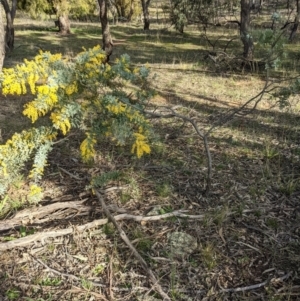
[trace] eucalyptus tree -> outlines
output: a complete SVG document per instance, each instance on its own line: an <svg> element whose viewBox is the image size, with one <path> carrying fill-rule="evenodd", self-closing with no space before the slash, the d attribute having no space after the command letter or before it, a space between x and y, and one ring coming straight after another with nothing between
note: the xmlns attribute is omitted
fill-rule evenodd
<svg viewBox="0 0 300 301"><path fill-rule="evenodd" d="M170 18L171 22L179 32L183 33L185 27L189 24L196 24L201 25L205 28L209 25L215 25L219 23L219 18L220 12L226 8L226 6L230 6L231 2L226 0L201 0L203 1L195 0L170 0Z"/></svg>
<svg viewBox="0 0 300 301"><path fill-rule="evenodd" d="M202 25L205 30L208 25L214 25L212 26L220 25L220 17L222 16L224 21L226 18L226 13L227 13L239 4L235 1L229 0L204 0L200 1L196 0L170 0L171 5L170 10L170 18L172 23L179 32L183 33L185 27L189 24L195 24ZM253 0L241 0L240 5L240 20L232 21L239 25L241 40L243 44L243 57L248 60L252 60L253 56L254 46L250 28L250 21L251 11L253 7Z"/></svg>
<svg viewBox="0 0 300 301"><path fill-rule="evenodd" d="M57 18L56 24L61 34L68 34L71 32L70 25L69 16L75 16L76 18L90 14L95 12L96 8L96 0L18 0L18 8L24 10L29 13L32 18L38 18L43 15L50 15L55 14Z"/></svg>
<svg viewBox="0 0 300 301"><path fill-rule="evenodd" d="M300 5L299 0L295 0L296 8L296 12L292 28L289 39L291 41L293 41L299 26L300 18Z"/></svg>
<svg viewBox="0 0 300 301"><path fill-rule="evenodd" d="M29 13L32 18L39 18L47 15L56 14L57 18L56 24L61 34L66 34L70 33L70 28L69 15L70 7L71 9L70 1L66 0L20 0L18 3L18 8L25 11Z"/></svg>
<svg viewBox="0 0 300 301"><path fill-rule="evenodd" d="M143 13L144 29L145 30L149 30L150 28L150 18L149 9L150 1L152 0L141 0L142 9Z"/></svg>
<svg viewBox="0 0 300 301"><path fill-rule="evenodd" d="M120 20L131 21L133 17L139 15L141 11L141 9L138 0L111 0L107 3L112 12L112 8L114 12L113 14L115 18L115 16Z"/></svg>
<svg viewBox="0 0 300 301"><path fill-rule="evenodd" d="M102 49L105 51L106 55L106 62L108 62L113 50L113 41L111 36L109 24L108 19L108 0L98 0L99 7L100 11L100 18L102 30Z"/></svg>
<svg viewBox="0 0 300 301"><path fill-rule="evenodd" d="M2 5L4 9L6 18L5 37L5 47L9 49L10 50L12 50L14 45L14 28L13 24L16 12L17 2L17 0L12 0L10 4L7 0L1 0L0 2Z"/></svg>
<svg viewBox="0 0 300 301"><path fill-rule="evenodd" d="M5 55L5 34L3 18L1 6L0 7L0 72L1 72Z"/></svg>
<svg viewBox="0 0 300 301"><path fill-rule="evenodd" d="M241 40L243 44L243 58L249 61L253 60L254 48L253 38L250 32L250 19L252 3L252 0L241 0L241 5L240 26L240 32Z"/></svg>

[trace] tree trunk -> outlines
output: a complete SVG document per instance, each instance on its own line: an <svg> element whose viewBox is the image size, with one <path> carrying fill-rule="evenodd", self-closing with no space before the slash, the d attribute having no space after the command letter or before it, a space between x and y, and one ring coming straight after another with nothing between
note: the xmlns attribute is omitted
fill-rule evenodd
<svg viewBox="0 0 300 301"><path fill-rule="evenodd" d="M102 30L102 48L105 52L107 57L106 62L108 62L113 50L113 43L110 31L107 15L107 0L98 0L100 9L100 18Z"/></svg>
<svg viewBox="0 0 300 301"><path fill-rule="evenodd" d="M69 20L68 15L64 14L60 16L59 15L57 23L58 27L58 30L60 34L66 35L71 33L70 27L70 23Z"/></svg>
<svg viewBox="0 0 300 301"><path fill-rule="evenodd" d="M16 9L16 0L13 0L12 5L12 10L11 10L7 1L8 0L2 0L1 2L4 8L6 16L6 29L5 42L6 46L9 50L13 50L14 44L14 30L13 23L15 15Z"/></svg>
<svg viewBox="0 0 300 301"><path fill-rule="evenodd" d="M128 14L127 19L129 22L132 20L132 17L134 13L134 4L135 6L134 0L131 0L130 5L130 9Z"/></svg>
<svg viewBox="0 0 300 301"><path fill-rule="evenodd" d="M294 40L296 34L299 26L300 16L300 9L299 0L296 0L296 6L297 10L296 15L294 20L294 24L291 31L289 39L290 42Z"/></svg>
<svg viewBox="0 0 300 301"><path fill-rule="evenodd" d="M243 56L246 60L251 61L253 60L254 50L253 38L252 37L250 33L250 21L251 1L249 0L241 0L241 14L240 31L241 39L244 47Z"/></svg>
<svg viewBox="0 0 300 301"><path fill-rule="evenodd" d="M144 30L149 30L150 28L150 18L149 9L150 1L152 0L141 0L142 7L144 20Z"/></svg>
<svg viewBox="0 0 300 301"><path fill-rule="evenodd" d="M2 70L5 54L5 35L4 24L2 14L2 10L0 5L0 73Z"/></svg>
<svg viewBox="0 0 300 301"><path fill-rule="evenodd" d="M17 4L17 0L12 0L11 13L11 17L13 22L16 14Z"/></svg>

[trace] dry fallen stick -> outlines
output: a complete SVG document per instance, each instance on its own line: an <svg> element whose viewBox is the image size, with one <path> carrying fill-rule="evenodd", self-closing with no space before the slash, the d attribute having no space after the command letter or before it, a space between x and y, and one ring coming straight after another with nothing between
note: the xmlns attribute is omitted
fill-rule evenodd
<svg viewBox="0 0 300 301"><path fill-rule="evenodd" d="M90 211L90 207L84 205L84 202L88 199L84 199L79 201L61 202L56 203L45 206L34 208L26 209L16 213L16 215L12 219L4 220L0 221L0 231L3 231L11 229L15 227L22 226L32 223L32 222L37 223L41 222L38 220L40 217L49 216L54 212L60 210L72 209L78 212L82 212L84 216ZM41 221L45 223L45 219ZM57 219L57 216L54 217ZM50 216L49 220L51 220Z"/></svg>
<svg viewBox="0 0 300 301"><path fill-rule="evenodd" d="M88 198L79 201L59 202L44 206L35 208L25 209L16 213L16 214L13 218L0 221L0 231L5 231L22 226L30 225L34 224L34 226L47 222L55 220L56 221L63 219L64 220L72 218L75 213L76 217L89 215L91 211L91 206L87 204L86 206L84 203ZM110 205L109 208L110 211L121 213L126 213L126 210L120 208L115 205ZM93 212L101 212L102 210L100 206L92 208ZM109 187L108 191L112 191Z"/></svg>
<svg viewBox="0 0 300 301"><path fill-rule="evenodd" d="M152 271L148 266L146 262L138 252L134 246L132 244L125 233L117 222L115 218L112 216L107 207L104 201L104 199L102 195L96 190L95 191L96 195L98 198L107 216L117 229L120 235L120 236L133 253L134 255L138 260L141 264L143 268L148 275L152 283L154 288L163 298L163 300L167 301L171 301L170 297L166 294L160 285L157 279Z"/></svg>
<svg viewBox="0 0 300 301"><path fill-rule="evenodd" d="M243 287L233 288L223 289L216 293L227 293L242 292L252 290L263 287L270 283L276 283L281 282L289 278L292 274L292 272L290 272L285 275L281 277L275 278L270 279L258 284Z"/></svg>
<svg viewBox="0 0 300 301"><path fill-rule="evenodd" d="M53 238L66 235L72 234L76 229L76 232L83 232L86 230L100 226L108 223L108 219L107 218L103 219L95 220L92 222L88 223L81 226L77 226L68 228L64 229L60 229L51 231L47 231L40 233L33 234L28 236L0 244L0 251L4 251L12 249L18 247L23 247L31 243L38 241L44 242L48 238ZM205 215L190 215L183 212L188 212L187 211L180 210L160 215L152 216L138 216L127 214L121 214L114 216L115 221L124 220L131 220L139 222L146 221L155 221L160 220L171 217L175 217L184 218L188 220L195 220L193 219L202 220L205 218ZM253 212L253 210L247 210L247 209L242 212L243 214ZM227 214L232 216L233 212Z"/></svg>
<svg viewBox="0 0 300 301"><path fill-rule="evenodd" d="M23 247L33 242L40 241L44 242L45 239L49 238L53 238L70 234L74 233L74 227L70 227L70 228L54 230L55 231L47 231L40 233L33 234L28 236L0 244L0 251L4 251L18 247ZM144 217L145 216L138 216L126 214L119 214L114 217L116 221L123 220L132 220L140 222L143 221L155 221L175 216L190 219L196 219L203 220L206 215L191 215L185 214L181 211L174 211L174 212L161 215ZM88 223L84 225L75 227L77 233L106 224L109 220L105 218L106 219L101 219Z"/></svg>
<svg viewBox="0 0 300 301"><path fill-rule="evenodd" d="M230 293L235 293L248 291L253 290L264 287L269 284L275 283L282 282L290 277L294 273L290 272L280 277L276 278L275 277L262 282L257 284L242 287L232 288L221 289L213 293L213 297L219 294ZM198 296L202 295L206 295L208 291L204 289L202 290L194 290L178 289L178 292L188 294L193 294Z"/></svg>

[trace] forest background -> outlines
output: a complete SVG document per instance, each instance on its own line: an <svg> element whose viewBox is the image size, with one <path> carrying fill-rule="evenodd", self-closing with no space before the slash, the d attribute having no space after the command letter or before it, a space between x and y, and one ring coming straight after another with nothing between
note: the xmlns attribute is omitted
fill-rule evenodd
<svg viewBox="0 0 300 301"><path fill-rule="evenodd" d="M1 87L0 120L1 137L0 156L0 213L1 217L0 296L3 300L179 300L298 300L299 296L299 93L299 43L298 28L300 12L298 1L195 1L189 0L153 1L11 1L1 0L3 11L0 21L3 68L0 78Z"/></svg>

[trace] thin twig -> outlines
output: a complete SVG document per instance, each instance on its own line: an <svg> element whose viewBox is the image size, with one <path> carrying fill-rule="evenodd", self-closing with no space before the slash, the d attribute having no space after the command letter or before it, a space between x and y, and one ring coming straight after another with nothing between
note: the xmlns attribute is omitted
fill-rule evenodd
<svg viewBox="0 0 300 301"><path fill-rule="evenodd" d="M170 297L166 294L160 285L154 274L150 268L148 266L146 262L131 243L126 234L116 220L111 214L108 209L104 201L104 199L102 195L96 190L95 191L96 195L98 198L103 208L103 209L107 216L114 225L118 231L120 235L120 236L133 253L134 255L138 260L141 264L143 268L148 275L157 292L162 296L165 301L171 301Z"/></svg>
<svg viewBox="0 0 300 301"><path fill-rule="evenodd" d="M71 173L65 169L61 167L58 166L58 169L62 171L68 175L72 178L73 178L79 181L83 181L87 179L83 178L81 178Z"/></svg>
<svg viewBox="0 0 300 301"><path fill-rule="evenodd" d="M217 127L221 126L225 124L230 120L236 115L240 113L253 101L258 98L258 99L255 104L254 108L256 108L257 104L261 101L263 96L266 92L266 89L273 83L269 84L268 79L267 79L265 84L262 90L256 95L243 104L242 106L238 108L233 110L226 116L221 117L215 124L210 127L210 128L206 133L206 135L208 135Z"/></svg>

